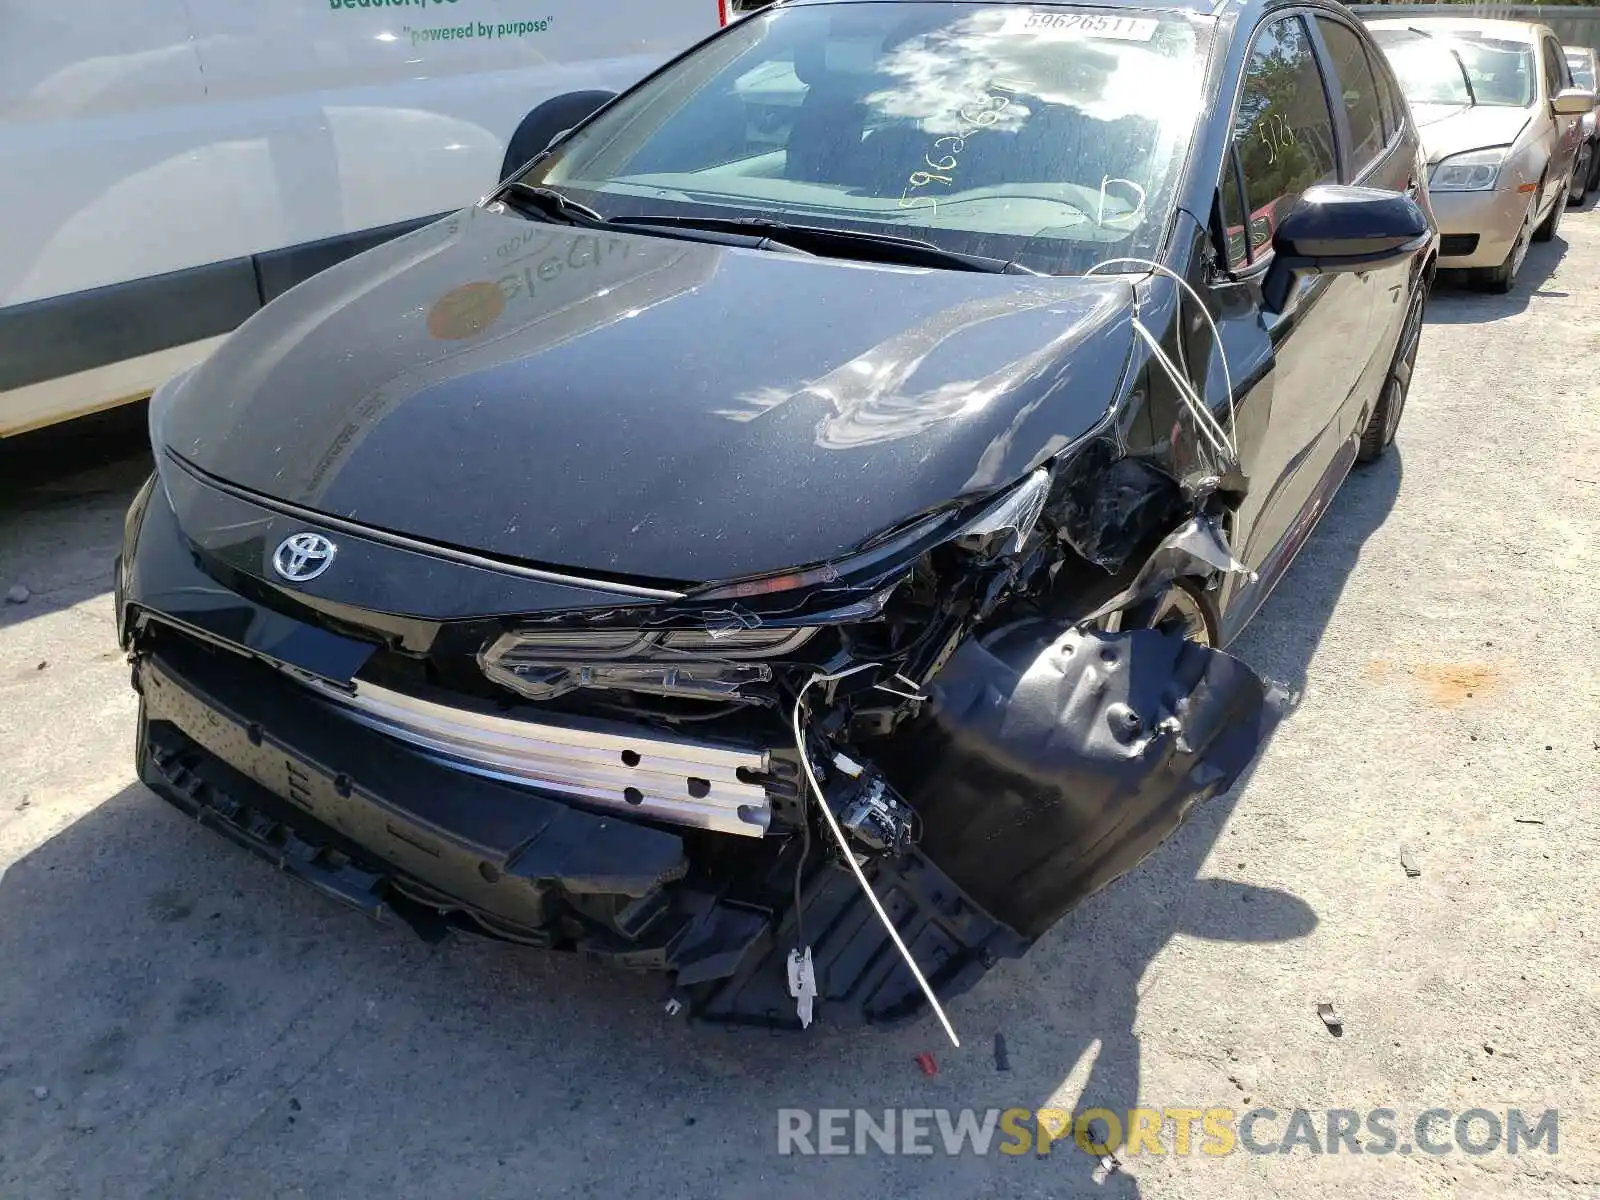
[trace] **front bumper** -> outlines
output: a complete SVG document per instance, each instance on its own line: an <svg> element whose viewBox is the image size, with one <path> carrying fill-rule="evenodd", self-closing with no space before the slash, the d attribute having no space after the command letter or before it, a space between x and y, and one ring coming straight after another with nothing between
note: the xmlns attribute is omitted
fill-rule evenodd
<svg viewBox="0 0 1600 1200"><path fill-rule="evenodd" d="M1497 267L1506 259L1515 241L1534 195L1511 188L1497 188L1488 192L1432 192L1430 198L1441 236L1441 253L1438 264L1441 269L1472 269ZM1465 250L1468 243L1472 245L1469 253L1450 253L1458 246Z"/></svg>
<svg viewBox="0 0 1600 1200"><path fill-rule="evenodd" d="M891 1022L919 1014L927 1002L868 897L796 784L798 756L736 744L750 729L728 727L720 738L671 737L647 722L619 729L536 704L509 703L498 716L466 692L392 675L403 649L462 631L346 605L332 617L232 566L205 546L208 534L235 536L239 561L260 557L259 524L228 519L188 537L164 487L147 485L131 509L116 573L116 622L140 695L139 776L168 801L294 876L379 918L402 917L431 936L454 924L534 946L581 951L623 965L669 973L677 1010L706 1022L801 1028L785 965L791 949L809 946L818 988L816 1018L833 1024ZM1259 678L1230 655L1151 630L1106 635L1026 616L961 642L928 682L929 703L892 735L812 756L828 808L850 823L864 882L940 999L961 993L1001 959L1016 956L1085 897L1128 871L1179 825L1193 805L1231 786L1252 760L1280 712ZM1140 573L1172 571L1197 531L1184 527ZM888 788L905 803L886 827L869 811Z"/></svg>
<svg viewBox="0 0 1600 1200"><path fill-rule="evenodd" d="M625 966L672 973L675 995L691 1020L798 1029L782 963L797 936L788 906L758 903L759 886L741 894L697 867L691 847L679 833L577 808L536 790L468 775L354 720L275 668L158 632L134 662L134 683L141 696L137 766L142 780L163 798L303 882L382 920L399 918L430 937L454 924L529 945L583 951ZM843 864L823 862L807 868L803 885L806 929L822 990L817 1016L833 1024L889 1022L913 1016L925 1006L920 992ZM914 853L873 865L872 885L941 998L964 991L1001 958L1019 955L1028 943L985 915L927 860ZM787 890L794 876L797 847L772 845L768 868Z"/></svg>

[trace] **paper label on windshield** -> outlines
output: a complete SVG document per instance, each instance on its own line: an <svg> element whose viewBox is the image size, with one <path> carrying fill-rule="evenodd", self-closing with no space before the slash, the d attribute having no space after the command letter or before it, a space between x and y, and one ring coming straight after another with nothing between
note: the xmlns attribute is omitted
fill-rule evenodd
<svg viewBox="0 0 1600 1200"><path fill-rule="evenodd" d="M1122 17L1080 12L1067 12L1033 9L1024 9L1008 13L999 32L1007 34L1075 36L1146 42L1152 39L1159 25L1158 19Z"/></svg>

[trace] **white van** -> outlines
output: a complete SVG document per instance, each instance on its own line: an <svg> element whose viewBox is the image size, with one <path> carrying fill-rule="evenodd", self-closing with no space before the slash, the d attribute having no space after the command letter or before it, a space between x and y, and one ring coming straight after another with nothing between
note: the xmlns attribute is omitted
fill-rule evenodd
<svg viewBox="0 0 1600 1200"><path fill-rule="evenodd" d="M0 437L142 397L167 377L191 364L264 303L314 272L481 197L509 165L519 165L563 125L524 119L544 100L576 91L616 92L729 21L730 0L275 0L268 4L178 0L56 0L0 5Z"/></svg>

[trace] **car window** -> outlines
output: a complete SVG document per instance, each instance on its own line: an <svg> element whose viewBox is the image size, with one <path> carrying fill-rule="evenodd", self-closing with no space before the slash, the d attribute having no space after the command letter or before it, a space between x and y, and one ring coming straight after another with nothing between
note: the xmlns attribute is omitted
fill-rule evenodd
<svg viewBox="0 0 1600 1200"><path fill-rule="evenodd" d="M963 253L993 257L1054 273L1076 273L1110 257L1151 255L1163 245L1172 217L1179 174L1202 111L1203 65L1214 23L1207 18L1166 10L900 0L895 2L778 7L740 22L632 91L530 168L525 181L562 188L607 216L763 217L917 238Z"/></svg>
<svg viewBox="0 0 1600 1200"><path fill-rule="evenodd" d="M1543 66L1547 95L1553 97L1565 88L1566 70L1564 56L1555 51L1554 43L1548 37L1541 39Z"/></svg>
<svg viewBox="0 0 1600 1200"><path fill-rule="evenodd" d="M1385 143L1382 117L1377 94L1377 86L1360 37L1340 21L1318 16L1316 21L1328 51L1348 124L1352 146L1350 159L1353 176L1358 176L1379 154Z"/></svg>
<svg viewBox="0 0 1600 1200"><path fill-rule="evenodd" d="M1274 230L1308 186L1337 179L1334 134L1323 81L1307 30L1299 16L1271 22L1256 39L1246 70L1234 131L1245 182L1245 212L1243 222L1248 231L1247 243L1251 259L1258 259L1270 243Z"/></svg>
<svg viewBox="0 0 1600 1200"><path fill-rule="evenodd" d="M1586 55L1567 53L1565 57L1567 65L1575 86L1591 90L1595 87L1595 76Z"/></svg>
<svg viewBox="0 0 1600 1200"><path fill-rule="evenodd" d="M1566 76L1566 61L1558 54L1550 53L1550 38L1539 38L1539 64L1544 70L1544 92L1550 97L1562 89L1562 81Z"/></svg>
<svg viewBox="0 0 1600 1200"><path fill-rule="evenodd" d="M1409 115L1409 106L1399 87L1392 70L1384 54L1380 52L1370 60L1379 88L1379 92L1384 101L1385 109L1386 130L1389 136L1405 128Z"/></svg>

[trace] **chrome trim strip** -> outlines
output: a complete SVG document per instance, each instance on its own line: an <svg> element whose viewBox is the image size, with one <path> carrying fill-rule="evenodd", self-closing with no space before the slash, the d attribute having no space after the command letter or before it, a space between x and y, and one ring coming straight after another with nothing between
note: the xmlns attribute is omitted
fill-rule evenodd
<svg viewBox="0 0 1600 1200"><path fill-rule="evenodd" d="M168 459L203 484L241 500L302 521L376 542L474 567L543 582L638 598L669 601L684 599L685 593L586 578L512 564L499 560L372 528L261 494L224 481L202 470L168 448L164 451Z"/></svg>
<svg viewBox="0 0 1600 1200"><path fill-rule="evenodd" d="M369 727L429 752L445 764L476 774L568 795L630 814L706 830L755 837L764 836L771 819L771 805L762 784L741 780L739 771L764 772L769 765L765 751L731 749L667 735L619 733L600 724L567 718L558 724L516 718L478 709L440 704L358 680L354 694L310 679L301 681ZM691 780L699 781L700 795L691 794ZM626 796L630 790L638 794L632 803Z"/></svg>

